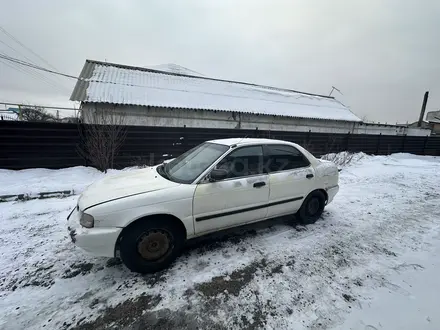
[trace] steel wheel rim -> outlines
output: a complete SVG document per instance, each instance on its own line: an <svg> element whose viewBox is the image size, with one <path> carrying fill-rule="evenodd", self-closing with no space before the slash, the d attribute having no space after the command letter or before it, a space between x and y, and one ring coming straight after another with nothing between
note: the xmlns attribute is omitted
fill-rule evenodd
<svg viewBox="0 0 440 330"><path fill-rule="evenodd" d="M139 238L137 242L137 251L142 258L149 261L155 261L160 259L166 256L170 251L172 246L171 241L171 236L167 231L163 230L150 230L150 231L143 233Z"/></svg>
<svg viewBox="0 0 440 330"><path fill-rule="evenodd" d="M320 206L320 203L318 198L313 198L308 202L307 207L307 212L310 216L314 216L319 210Z"/></svg>

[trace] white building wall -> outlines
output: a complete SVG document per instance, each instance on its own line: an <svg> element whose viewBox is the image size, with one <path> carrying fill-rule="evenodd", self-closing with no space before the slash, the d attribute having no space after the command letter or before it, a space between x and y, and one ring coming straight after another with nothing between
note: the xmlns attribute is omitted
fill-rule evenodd
<svg viewBox="0 0 440 330"><path fill-rule="evenodd" d="M430 134L430 130L416 129L411 129L401 126L384 125L337 121L321 120L262 115L235 113L236 112L177 109L158 108L137 106L117 106L102 104L82 104L83 121L88 124L91 120L90 114L97 109L110 109L125 116L125 125L173 127L182 127L184 126L198 128L257 129L261 130L310 132L331 133L372 134L395 135L402 135L404 134L425 136Z"/></svg>
<svg viewBox="0 0 440 330"><path fill-rule="evenodd" d="M406 128L406 130L405 134L406 134L409 136L427 136L431 135L431 131L430 129L412 128Z"/></svg>

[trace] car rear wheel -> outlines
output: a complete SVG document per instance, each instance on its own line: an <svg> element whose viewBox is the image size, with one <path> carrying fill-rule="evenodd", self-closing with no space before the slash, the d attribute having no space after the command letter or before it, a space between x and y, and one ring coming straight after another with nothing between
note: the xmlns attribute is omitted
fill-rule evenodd
<svg viewBox="0 0 440 330"><path fill-rule="evenodd" d="M308 195L306 199L303 203L300 209L297 213L297 217L301 224L312 224L316 222L322 214L325 206L325 200L326 202L325 195L320 191L315 191Z"/></svg>
<svg viewBox="0 0 440 330"><path fill-rule="evenodd" d="M123 262L131 271L141 273L150 273L158 271L167 267L175 260L180 253L184 243L185 237L180 226L174 220L165 218L149 219L141 220L126 228L122 234L120 245L120 255Z"/></svg>

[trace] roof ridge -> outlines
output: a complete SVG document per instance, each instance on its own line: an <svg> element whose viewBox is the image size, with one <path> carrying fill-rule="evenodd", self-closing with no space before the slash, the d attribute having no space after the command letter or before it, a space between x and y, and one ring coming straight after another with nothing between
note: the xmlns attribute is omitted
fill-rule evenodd
<svg viewBox="0 0 440 330"><path fill-rule="evenodd" d="M142 71L150 72L169 75L200 79L238 84L255 87L257 87L286 92L291 92L306 95L319 97L336 100L331 96L322 95L318 94L303 92L295 90L264 85L257 84L238 81L221 79L208 77L204 76L198 76L171 72L148 68L121 64L109 62L102 62L102 61L86 59L86 62L107 66L112 66L127 69ZM194 70L188 69L192 71Z"/></svg>
<svg viewBox="0 0 440 330"><path fill-rule="evenodd" d="M190 73L184 73L177 71L168 71L167 69L166 72L180 74L191 74L189 75L195 74L198 76L205 76L204 74L188 68L179 64L168 62L170 63L164 63L157 65L147 65L142 67L144 68L153 69L153 70L166 71L162 69L159 67L166 67L170 69L181 70L185 70Z"/></svg>

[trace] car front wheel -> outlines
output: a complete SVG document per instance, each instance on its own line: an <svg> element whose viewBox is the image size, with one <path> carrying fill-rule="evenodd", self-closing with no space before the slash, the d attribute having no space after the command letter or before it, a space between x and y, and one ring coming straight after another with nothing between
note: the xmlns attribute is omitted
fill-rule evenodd
<svg viewBox="0 0 440 330"><path fill-rule="evenodd" d="M175 260L180 253L184 243L184 235L181 229L177 223L171 219L165 218L152 218L138 221L124 230L120 243L120 255L123 262L131 271L141 273L150 273L158 271L167 267Z"/></svg>
<svg viewBox="0 0 440 330"><path fill-rule="evenodd" d="M314 191L308 195L297 214L298 219L301 224L312 224L316 222L322 214L324 209L326 200L324 194L320 191Z"/></svg>

